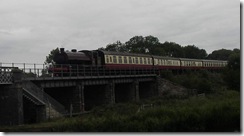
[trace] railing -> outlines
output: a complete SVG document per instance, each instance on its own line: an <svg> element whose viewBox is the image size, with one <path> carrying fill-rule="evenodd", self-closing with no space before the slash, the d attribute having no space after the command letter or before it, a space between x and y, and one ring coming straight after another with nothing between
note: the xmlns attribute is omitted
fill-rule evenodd
<svg viewBox="0 0 244 136"><path fill-rule="evenodd" d="M14 67L0 67L0 84L12 84L13 82L13 74L12 70L17 69Z"/></svg>
<svg viewBox="0 0 244 136"><path fill-rule="evenodd" d="M90 76L105 76L124 75L132 75L151 74L155 74L159 71L154 67L149 66L147 67L139 66L135 67L115 66L96 66L78 65L67 65L63 64L65 65L55 65L49 68L48 73L55 77L71 77Z"/></svg>
<svg viewBox="0 0 244 136"><path fill-rule="evenodd" d="M70 77L91 76L102 76L123 75L129 75L150 74L155 74L159 71L154 67L148 66L147 67L143 66L131 67L126 67L122 65L118 66L99 66L79 65L72 65L66 64L52 65L40 64L20 63L0 63L2 67L7 67L11 68L16 67L23 72L23 78L36 78L57 77Z"/></svg>
<svg viewBox="0 0 244 136"><path fill-rule="evenodd" d="M24 73L24 77L41 77L43 75L48 74L47 71L48 65L43 64L39 64L25 63L0 63L0 66L5 67L13 68L17 68L23 72Z"/></svg>

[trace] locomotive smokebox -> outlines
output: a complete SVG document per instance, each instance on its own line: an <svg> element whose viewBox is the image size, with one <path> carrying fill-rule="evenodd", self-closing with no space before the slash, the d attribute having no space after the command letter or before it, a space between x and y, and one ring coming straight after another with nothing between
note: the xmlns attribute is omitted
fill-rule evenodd
<svg viewBox="0 0 244 136"><path fill-rule="evenodd" d="M60 52L63 53L65 49L66 48L60 48Z"/></svg>
<svg viewBox="0 0 244 136"><path fill-rule="evenodd" d="M77 50L75 49L70 50L73 52L77 52Z"/></svg>

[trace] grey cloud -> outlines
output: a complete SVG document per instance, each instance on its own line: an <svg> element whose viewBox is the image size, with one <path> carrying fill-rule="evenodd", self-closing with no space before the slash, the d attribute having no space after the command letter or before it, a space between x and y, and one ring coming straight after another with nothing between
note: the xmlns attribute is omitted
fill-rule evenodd
<svg viewBox="0 0 244 136"><path fill-rule="evenodd" d="M158 37L161 42L170 41L178 43L185 46L194 44L200 48L206 49L209 53L217 49L226 48L231 49L240 47L240 4L238 1L224 0L136 0L74 0L70 1L66 0L41 0L32 1L30 0L0 0L0 7L0 62L10 62L23 61L43 63L47 54L53 49L57 47L64 47L67 49L77 48L78 50L87 49L96 49L119 40L124 43L134 36L139 35L145 36L150 35ZM17 54L9 56L6 52L12 52Z"/></svg>

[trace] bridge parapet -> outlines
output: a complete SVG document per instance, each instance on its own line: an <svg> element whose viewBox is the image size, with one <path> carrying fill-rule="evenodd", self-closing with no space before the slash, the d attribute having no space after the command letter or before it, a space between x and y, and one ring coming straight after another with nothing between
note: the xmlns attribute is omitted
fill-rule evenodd
<svg viewBox="0 0 244 136"><path fill-rule="evenodd" d="M12 84L13 82L13 70L16 68L12 67L0 67L0 84Z"/></svg>
<svg viewBox="0 0 244 136"><path fill-rule="evenodd" d="M52 65L43 64L27 63L0 63L0 67L7 68L9 69L8 73L12 74L10 69L17 69L19 70L17 71L22 73L21 78L26 80L41 79L48 79L52 78L55 79L56 77L61 78L70 78L91 77L102 77L106 76L129 75L141 75L158 74L157 69L147 68L129 67L125 69L119 66L110 67L108 68L103 66L97 67L86 65L70 65L66 64ZM15 76L14 79L15 81Z"/></svg>
<svg viewBox="0 0 244 136"><path fill-rule="evenodd" d="M17 72L21 72L23 73L22 78L26 78L33 77L31 78L35 77L36 78L41 77L48 74L47 72L48 66L48 65L43 64L27 63L0 63L0 67L3 67L13 69L18 69Z"/></svg>

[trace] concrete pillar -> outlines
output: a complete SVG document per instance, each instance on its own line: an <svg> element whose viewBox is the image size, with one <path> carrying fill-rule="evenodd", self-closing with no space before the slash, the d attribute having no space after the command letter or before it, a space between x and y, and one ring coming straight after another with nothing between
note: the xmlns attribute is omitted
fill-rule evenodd
<svg viewBox="0 0 244 136"><path fill-rule="evenodd" d="M0 125L19 125L24 123L23 108L23 93L21 85L21 82L17 82L12 85L9 85L1 88L0 95L0 121Z"/></svg>
<svg viewBox="0 0 244 136"><path fill-rule="evenodd" d="M157 76L155 80L155 92L154 96L159 96L161 87L160 82L161 77L159 76Z"/></svg>
<svg viewBox="0 0 244 136"><path fill-rule="evenodd" d="M12 89L14 89L13 92L16 88L17 94L18 105L17 103L18 107L17 105L18 110L17 112L18 114L18 124L23 124L24 123L23 110L23 93L22 86L20 85L22 85L20 81L19 83L15 84L15 88Z"/></svg>
<svg viewBox="0 0 244 136"><path fill-rule="evenodd" d="M74 88L72 97L71 98L72 111L73 113L77 113L84 112L84 105L85 107L84 100L84 84L79 84Z"/></svg>
<svg viewBox="0 0 244 136"><path fill-rule="evenodd" d="M134 101L138 102L140 100L139 93L139 82L138 81L134 81L131 85L130 89L129 96L130 97L132 101Z"/></svg>
<svg viewBox="0 0 244 136"><path fill-rule="evenodd" d="M36 114L37 112L36 122L40 122L47 119L46 113L46 109L45 106L41 106L43 105L39 106L36 106Z"/></svg>
<svg viewBox="0 0 244 136"><path fill-rule="evenodd" d="M134 82L135 92L135 100L137 103L140 99L139 94L139 82L137 81Z"/></svg>
<svg viewBox="0 0 244 136"><path fill-rule="evenodd" d="M23 97L22 82L22 72L18 70L17 71L13 71L14 84L11 86L9 91L11 91L14 98L15 96L17 99L17 106L16 108L17 112L16 112L18 116L17 119L18 117L18 123L16 124L22 124L24 123L23 108ZM13 111L12 111L13 113L15 112Z"/></svg>
<svg viewBox="0 0 244 136"><path fill-rule="evenodd" d="M114 82L110 82L110 83L106 85L105 95L106 99L106 103L110 104L114 104L115 102L115 86Z"/></svg>
<svg viewBox="0 0 244 136"><path fill-rule="evenodd" d="M158 96L159 92L159 80L157 80L161 77L156 77L155 81L153 83L153 96Z"/></svg>

